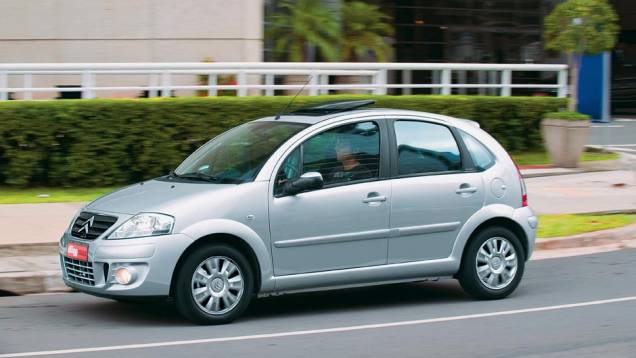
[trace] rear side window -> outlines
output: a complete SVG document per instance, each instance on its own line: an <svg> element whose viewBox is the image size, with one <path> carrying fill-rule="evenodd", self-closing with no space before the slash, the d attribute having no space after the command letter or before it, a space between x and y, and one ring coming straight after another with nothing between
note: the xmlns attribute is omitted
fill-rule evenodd
<svg viewBox="0 0 636 358"><path fill-rule="evenodd" d="M464 143L469 151L474 165L477 170L485 170L491 167L495 163L495 159L493 154L480 142L475 138L464 131L460 131L461 136Z"/></svg>
<svg viewBox="0 0 636 358"><path fill-rule="evenodd" d="M462 170L461 162L460 151L452 133L446 126L425 122L400 120L395 122L394 126L396 135L398 154L398 173L402 175L431 173Z"/></svg>

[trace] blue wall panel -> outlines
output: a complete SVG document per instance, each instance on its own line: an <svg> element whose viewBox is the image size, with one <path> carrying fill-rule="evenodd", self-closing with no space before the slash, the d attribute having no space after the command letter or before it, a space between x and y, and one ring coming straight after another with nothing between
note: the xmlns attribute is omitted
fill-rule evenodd
<svg viewBox="0 0 636 358"><path fill-rule="evenodd" d="M578 95L577 111L590 115L594 120L601 121L609 120L608 116L609 110L609 85L610 81L609 64L610 59L608 53L604 53L597 55L586 55L582 56L581 66L579 74Z"/></svg>

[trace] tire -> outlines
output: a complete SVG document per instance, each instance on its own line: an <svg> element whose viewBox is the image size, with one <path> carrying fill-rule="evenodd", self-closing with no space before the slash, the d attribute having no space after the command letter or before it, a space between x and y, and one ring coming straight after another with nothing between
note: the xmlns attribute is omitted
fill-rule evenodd
<svg viewBox="0 0 636 358"><path fill-rule="evenodd" d="M457 277L462 287L468 294L477 299L490 300L505 298L513 292L519 284L523 275L525 266L525 252L518 237L511 231L503 227L496 226L487 228L477 233L469 243L464 253L460 270ZM510 260L514 252L515 261ZM479 252L483 248L484 253Z"/></svg>
<svg viewBox="0 0 636 358"><path fill-rule="evenodd" d="M177 308L184 317L198 324L223 324L231 322L240 316L248 306L252 298L254 290L254 275L248 260L240 251L226 244L216 243L203 246L197 249L188 256L183 263L177 276L175 299ZM242 284L240 289L237 289L239 278ZM223 272L224 267L227 274Z"/></svg>

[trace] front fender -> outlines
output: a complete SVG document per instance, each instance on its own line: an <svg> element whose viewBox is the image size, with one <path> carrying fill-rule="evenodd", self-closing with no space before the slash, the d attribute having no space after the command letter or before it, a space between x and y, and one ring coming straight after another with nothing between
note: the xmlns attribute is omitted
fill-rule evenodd
<svg viewBox="0 0 636 358"><path fill-rule="evenodd" d="M204 237L215 234L227 234L238 237L251 247L257 259L261 276L261 284L260 291L267 291L274 288L273 271L271 257L268 247L270 246L257 233L245 224L233 220L225 219L211 219L198 222L182 230L182 233L194 238L196 242Z"/></svg>

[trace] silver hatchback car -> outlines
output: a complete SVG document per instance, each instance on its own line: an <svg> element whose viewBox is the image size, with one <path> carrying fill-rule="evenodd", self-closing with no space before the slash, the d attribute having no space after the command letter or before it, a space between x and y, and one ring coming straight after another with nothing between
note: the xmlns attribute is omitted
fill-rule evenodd
<svg viewBox="0 0 636 358"><path fill-rule="evenodd" d="M135 184L99 198L80 210L61 240L59 248L65 284L82 292L123 301L171 296L183 316L202 324L226 323L240 316L254 297L293 292L422 280L433 277L456 277L467 292L478 299L504 298L518 286L534 245L538 219L528 206L524 182L516 166L504 149L474 122L430 113L388 109L363 109L373 101L351 101L326 104L249 122L223 133L199 148L169 175Z"/></svg>

